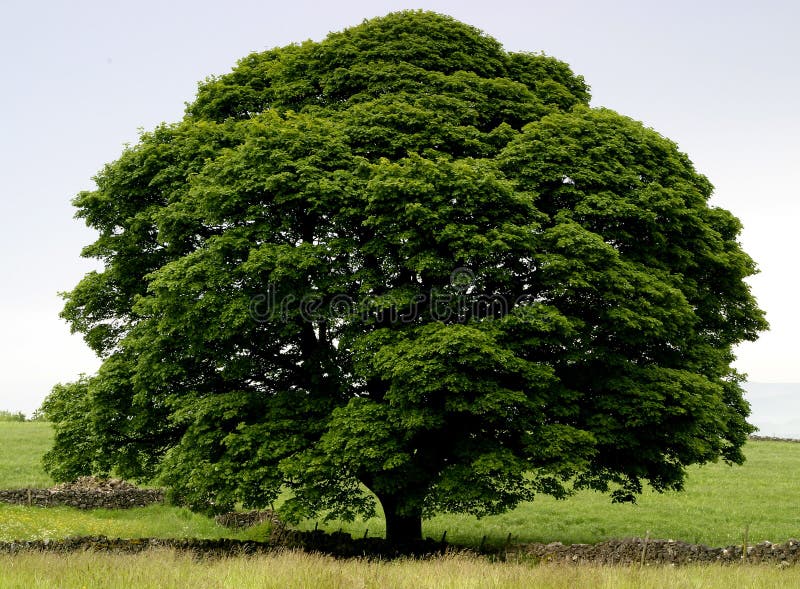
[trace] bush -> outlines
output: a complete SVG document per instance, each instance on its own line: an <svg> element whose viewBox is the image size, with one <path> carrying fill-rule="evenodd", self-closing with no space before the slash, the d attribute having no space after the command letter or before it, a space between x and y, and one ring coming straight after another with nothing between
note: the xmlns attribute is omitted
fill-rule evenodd
<svg viewBox="0 0 800 589"><path fill-rule="evenodd" d="M4 410L0 410L0 422L26 422L26 417L22 412L18 412L14 413Z"/></svg>

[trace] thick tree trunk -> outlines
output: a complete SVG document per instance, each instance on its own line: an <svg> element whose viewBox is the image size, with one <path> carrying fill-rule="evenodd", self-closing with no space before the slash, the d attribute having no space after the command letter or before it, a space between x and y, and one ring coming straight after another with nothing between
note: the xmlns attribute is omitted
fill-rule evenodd
<svg viewBox="0 0 800 589"><path fill-rule="evenodd" d="M386 513L386 538L389 543L397 545L405 544L422 540L422 519L420 515L413 516L393 514Z"/></svg>
<svg viewBox="0 0 800 589"><path fill-rule="evenodd" d="M379 497L385 515L386 529L386 540L390 543L397 545L406 544L422 540L422 518L420 513L410 514L405 512L399 513L400 503L395 497L385 497Z"/></svg>

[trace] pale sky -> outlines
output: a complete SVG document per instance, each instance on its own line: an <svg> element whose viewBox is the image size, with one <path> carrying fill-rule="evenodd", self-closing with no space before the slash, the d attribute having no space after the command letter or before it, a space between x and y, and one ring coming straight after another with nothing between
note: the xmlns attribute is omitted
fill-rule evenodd
<svg viewBox="0 0 800 589"><path fill-rule="evenodd" d="M94 240L94 234L74 219L70 199L80 190L93 188L92 175L119 156L125 143L136 143L138 130L179 119L202 78L229 71L238 59L249 53L308 39L321 40L328 33L395 10L419 7L445 13L485 31L513 51L541 51L568 62L592 86L593 106L606 106L639 120L677 142L716 187L713 204L729 209L745 223L742 244L763 270L750 283L773 328L757 342L739 347L737 365L754 382L800 382L800 362L795 351L800 322L795 303L799 282L796 259L800 197L800 117L797 106L800 89L799 7L794 1L643 1L421 2L343 1L319 4L307 1L185 1L145 0L140 2L0 0L0 111L3 115L0 156L0 409L32 413L54 385L95 371L100 362L58 316L62 303L56 292L71 289L94 264L79 257L80 248Z"/></svg>

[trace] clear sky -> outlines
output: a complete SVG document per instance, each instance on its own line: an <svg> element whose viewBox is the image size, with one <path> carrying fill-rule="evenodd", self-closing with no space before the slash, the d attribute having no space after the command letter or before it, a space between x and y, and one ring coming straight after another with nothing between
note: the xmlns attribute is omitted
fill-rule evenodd
<svg viewBox="0 0 800 589"><path fill-rule="evenodd" d="M486 31L511 50L543 51L567 62L592 85L593 105L608 107L639 120L677 142L716 187L713 204L732 210L744 222L743 245L763 271L750 282L773 328L756 343L739 347L737 366L756 382L800 382L800 360L796 351L800 321L795 302L800 281L797 262L800 203L800 69L796 63L800 55L800 5L790 1L528 1L440 1L394 2L341 0L337 2L228 0L110 2L95 0L1 0L0 5L0 111L3 117L0 157L0 409L33 412L56 382L74 380L81 372L92 373L100 363L58 316L62 304L56 292L71 289L94 264L79 257L80 248L94 240L93 233L72 217L71 197L93 186L91 178L106 163L118 158L125 143L136 143L139 130L179 119L202 78L226 72L245 54L311 38L318 41L328 33L395 10L419 7L446 13Z"/></svg>

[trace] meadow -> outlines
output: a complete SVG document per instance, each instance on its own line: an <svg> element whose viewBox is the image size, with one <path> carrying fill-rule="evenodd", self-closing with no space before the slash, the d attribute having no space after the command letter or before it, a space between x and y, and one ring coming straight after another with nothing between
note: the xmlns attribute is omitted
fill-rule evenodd
<svg viewBox="0 0 800 589"><path fill-rule="evenodd" d="M796 492L800 485L800 443L758 440L748 442L745 451L748 461L742 466L729 466L721 462L690 468L685 491L660 494L647 490L635 504L612 504L607 495L584 491L562 502L544 496L504 514L480 519L463 515L443 514L424 521L424 535L439 539L446 530L449 542L476 547L484 538L487 545L505 543L510 533L513 542L533 542L594 543L609 539L644 536L721 546L741 543L746 529L751 543L767 540L777 543L800 536L800 512L796 508ZM64 507L46 509L0 504L0 540L58 538L73 535L104 535L127 538L149 536L162 538L173 537L264 539L269 532L267 523L236 533L218 525L211 519L179 507L159 505L125 510L80 510ZM49 424L42 422L0 422L0 488L47 487L54 483L41 467L41 457L51 444L52 432ZM384 535L384 525L380 512L375 518L351 522L312 520L301 522L300 529L344 530L355 537Z"/></svg>
<svg viewBox="0 0 800 589"><path fill-rule="evenodd" d="M0 555L0 587L321 587L543 587L767 587L800 586L800 567L751 566L625 567L538 565L528 562L491 563L476 556L452 555L425 561L393 561L341 560L289 551L266 556L198 559L163 548L146 554L38 554ZM446 530L448 541L468 546L501 544L512 534L512 542L597 542L608 539L647 535L719 546L742 543L746 529L750 544L765 540L780 542L800 536L800 518L795 505L796 489L800 487L800 444L776 441L749 441L745 449L748 461L741 467L714 464L690 468L685 493L645 493L636 505L612 504L606 496L586 491L561 502L542 497L505 514L481 519L458 515L439 515L425 522L424 533L438 539ZM105 535L110 537L211 538L265 539L269 532L268 523L238 532L219 526L211 519L174 506L161 505L125 510L79 510L65 507L43 508L0 504L0 541L57 538L80 535ZM52 440L49 424L0 422L0 488L53 485L41 468L40 459ZM366 521L346 522L302 521L301 528L343 529L357 536L382 536L383 521L378 517Z"/></svg>
<svg viewBox="0 0 800 589"><path fill-rule="evenodd" d="M163 538L203 538L214 539L226 537L248 540L263 540L269 533L269 524L262 524L242 531L234 531L216 524L213 519L191 512L186 508L159 505L123 510L82 510L66 507L39 508L0 503L0 542L4 541L63 538L68 536L97 535L126 538L148 537ZM52 444L52 426L45 422L32 422L0 421L0 488L5 489L32 487L43 488L52 486L54 482L41 466L41 457Z"/></svg>
<svg viewBox="0 0 800 589"><path fill-rule="evenodd" d="M685 492L656 493L648 490L634 504L612 504L608 496L593 492L581 492L566 500L560 501L544 496L504 514L480 519L463 515L440 515L424 522L423 533L437 539L446 531L448 540L458 544L477 545L485 535L487 544L503 544L511 533L513 542L533 542L594 543L609 539L644 537L679 540L713 546L724 546L741 543L746 530L751 543L767 540L775 543L800 537L800 513L797 509L796 493L800 486L800 445L786 441L749 441L744 451L748 461L742 466L728 466L722 462L689 468ZM304 521L301 527L312 530L315 525L331 531L341 529L356 536L365 534L381 536L384 532L383 519L377 517L366 521L318 523L314 521Z"/></svg>
<svg viewBox="0 0 800 589"><path fill-rule="evenodd" d="M195 559L189 556L166 550L133 555L78 553L66 556L49 554L29 553L10 556L0 555L0 586L4 589L89 589L154 589L200 587L207 589L284 589L288 587L315 589L529 589L573 589L577 587L615 589L728 589L732 587L763 588L800 587L800 568L780 568L763 566L617 567L603 566L539 565L522 562L491 563L477 557L455 555L423 560L372 561L360 559L344 560L295 552L286 552L267 556L212 559Z"/></svg>
<svg viewBox="0 0 800 589"><path fill-rule="evenodd" d="M53 434L51 425L46 422L25 422L0 420L0 488L6 489L27 487L38 488L48 487L53 484L52 479L43 470L41 464L41 457L49 448L52 443Z"/></svg>

